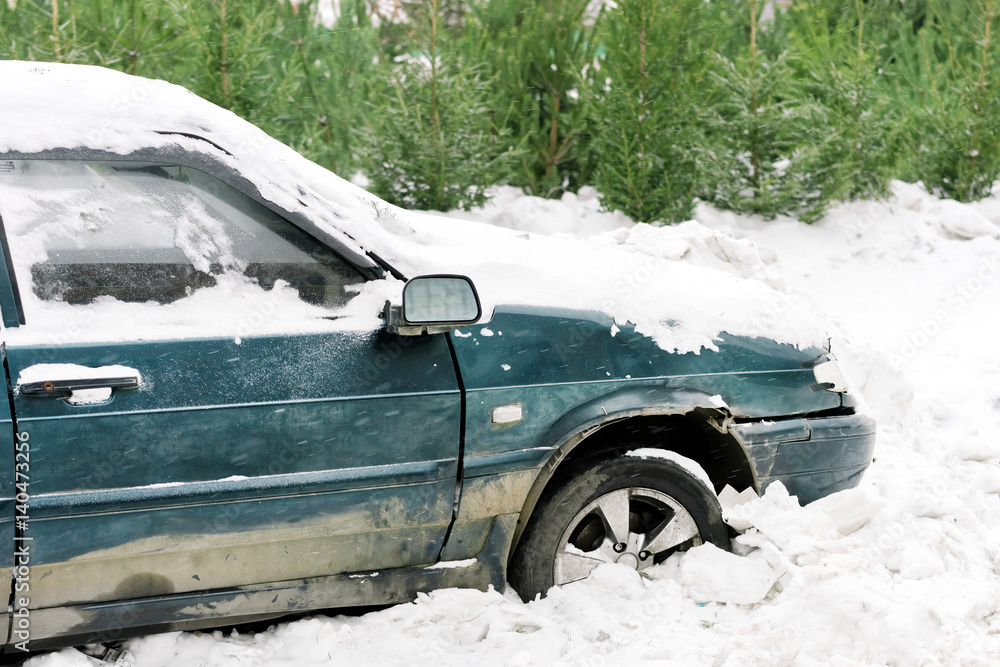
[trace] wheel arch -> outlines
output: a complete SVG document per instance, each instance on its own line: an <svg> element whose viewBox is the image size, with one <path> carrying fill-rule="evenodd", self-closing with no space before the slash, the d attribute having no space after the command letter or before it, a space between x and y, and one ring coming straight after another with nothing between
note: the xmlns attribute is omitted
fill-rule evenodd
<svg viewBox="0 0 1000 667"><path fill-rule="evenodd" d="M561 475L582 460L623 453L638 446L663 449L693 460L705 470L718 493L727 483L739 491L756 485L749 457L740 443L726 431L725 426L732 417L727 407L718 399L702 392L645 386L592 401L576 408L557 421L548 434L554 450L546 460L525 498L513 536L509 554L513 553L542 495L559 484Z"/></svg>

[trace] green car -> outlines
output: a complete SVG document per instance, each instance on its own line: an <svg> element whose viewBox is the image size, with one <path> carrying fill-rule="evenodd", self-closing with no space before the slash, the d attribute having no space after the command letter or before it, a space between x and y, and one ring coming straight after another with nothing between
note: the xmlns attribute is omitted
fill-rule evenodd
<svg viewBox="0 0 1000 667"><path fill-rule="evenodd" d="M5 653L109 641L139 634L233 624L311 610L401 602L440 587L514 588L526 601L612 561L642 570L694 545L730 543L716 494L726 486L759 491L778 479L803 503L857 484L872 459L875 423L858 410L826 345L799 345L741 331L738 322L695 350L669 346L642 325L573 303L498 300L503 288L472 281L464 270L411 274L404 244L392 245L407 219L234 117L177 87L90 67L0 61L5 93L0 103L0 305L8 398L0 412L11 438L8 472L0 478L0 563L15 575L0 592L14 602L6 616Z"/></svg>

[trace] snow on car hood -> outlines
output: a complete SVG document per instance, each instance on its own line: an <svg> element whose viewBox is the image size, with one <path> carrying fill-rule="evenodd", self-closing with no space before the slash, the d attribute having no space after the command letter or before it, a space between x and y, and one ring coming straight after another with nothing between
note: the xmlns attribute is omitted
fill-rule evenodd
<svg viewBox="0 0 1000 667"><path fill-rule="evenodd" d="M125 155L144 148L174 145L213 156L231 166L259 188L260 194L286 210L303 214L360 255L372 250L408 276L431 273L460 273L473 278L488 316L497 304L552 306L605 312L621 324L630 322L665 349L683 352L712 348L720 333L766 337L803 347L822 345L826 335L823 325L766 274L752 244L724 238L694 222L666 229L640 225L581 240L524 233L461 220L411 212L390 205L310 161L233 114L173 84L135 77L99 67L0 61L5 94L0 101L0 152L31 153L54 149L82 147ZM208 143L183 134L202 136L232 154L228 155ZM395 286L379 293L399 293Z"/></svg>
<svg viewBox="0 0 1000 667"><path fill-rule="evenodd" d="M395 234L388 257L406 257L419 273L458 273L470 276L478 287L486 314L499 304L519 304L601 311L615 318L616 324L634 323L637 331L651 337L665 350L683 352L713 349L720 332L753 337L763 336L800 347L823 346L827 334L822 324L802 303L782 292L780 282L759 269L762 265L752 244L723 236L727 244L714 250L709 245L721 236L696 222L663 229L642 224L582 239L522 233L463 220L409 213L379 221ZM739 257L739 252L752 253L750 257Z"/></svg>

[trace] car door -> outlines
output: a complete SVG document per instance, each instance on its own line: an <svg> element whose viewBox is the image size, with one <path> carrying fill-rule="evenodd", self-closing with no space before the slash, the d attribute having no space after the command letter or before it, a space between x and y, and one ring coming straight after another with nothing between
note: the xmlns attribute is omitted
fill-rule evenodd
<svg viewBox="0 0 1000 667"><path fill-rule="evenodd" d="M30 520L19 524L18 538L30 541L32 573L30 609L166 595L434 562L452 515L459 447L460 392L445 336L399 339L384 332L376 315L382 281L352 265L265 206L205 172L174 164L126 161L14 160L12 168L0 173L0 220L6 235L12 295L20 300L21 324L9 315L11 298L6 298L4 346L17 431L30 447Z"/></svg>

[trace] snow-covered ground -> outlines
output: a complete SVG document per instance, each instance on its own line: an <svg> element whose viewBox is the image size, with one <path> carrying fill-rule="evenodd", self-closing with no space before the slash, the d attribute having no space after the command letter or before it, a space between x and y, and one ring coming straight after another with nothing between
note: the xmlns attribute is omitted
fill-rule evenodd
<svg viewBox="0 0 1000 667"><path fill-rule="evenodd" d="M760 281L810 302L832 327L835 352L880 424L876 460L859 487L801 507L779 487L727 510L729 521L745 530L730 554L707 545L674 557L642 576L619 565L601 566L590 579L555 590L545 599L524 604L512 593L442 590L402 605L360 616L317 616L276 626L260 634L176 633L141 638L127 644L138 667L361 665L739 665L992 665L1000 663L1000 358L994 343L1000 331L1000 195L971 206L940 200L915 185L897 183L890 201L845 203L812 227L789 219L766 222L700 206L693 222L662 230L642 229L630 235L613 229L633 224L624 217L600 212L595 192L587 190L555 202L526 197L504 188L486 209L457 215L533 234L584 237L602 233L617 241L670 240L678 258ZM82 653L71 650L32 659L33 667L93 664Z"/></svg>

